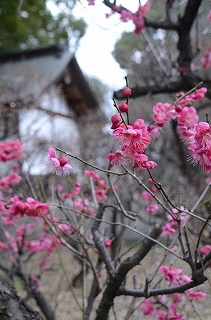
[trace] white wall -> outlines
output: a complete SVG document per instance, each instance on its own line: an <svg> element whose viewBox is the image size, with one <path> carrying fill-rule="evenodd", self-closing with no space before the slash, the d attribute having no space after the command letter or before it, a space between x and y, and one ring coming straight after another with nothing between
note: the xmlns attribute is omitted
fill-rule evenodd
<svg viewBox="0 0 211 320"><path fill-rule="evenodd" d="M76 122L73 118L73 115L66 102L64 98L60 93L59 88L53 87L46 93L45 93L37 104L38 108L37 109L35 104L33 107L25 108L21 110L19 116L21 140L26 144L25 149L25 159L23 167L23 170L31 174L44 174L46 171L44 160L49 147L57 148L58 147L74 154L78 154L79 133ZM53 114L48 114L45 110L55 113Z"/></svg>

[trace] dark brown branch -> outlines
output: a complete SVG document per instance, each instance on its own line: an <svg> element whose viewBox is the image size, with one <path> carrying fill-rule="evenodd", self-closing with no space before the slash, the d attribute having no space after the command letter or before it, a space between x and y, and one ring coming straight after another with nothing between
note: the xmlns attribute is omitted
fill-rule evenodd
<svg viewBox="0 0 211 320"><path fill-rule="evenodd" d="M100 205L97 212L96 219L93 224L91 228L92 233L94 242L97 249L98 249L100 257L105 264L109 275L110 275L114 274L115 270L113 263L104 244L102 237L99 231L99 227L102 220L104 209L103 205Z"/></svg>
<svg viewBox="0 0 211 320"><path fill-rule="evenodd" d="M189 82L184 82L184 80L180 78L176 81L174 82L170 82L168 86L167 85L161 86L140 86L132 87L132 93L131 98L135 98L141 96L148 95L146 94L151 94L170 93L176 93L180 91L187 91L191 89L200 82L200 80L197 76L191 83ZM114 98L118 100L124 99L125 97L123 94L123 89L120 90L115 92L114 93Z"/></svg>
<svg viewBox="0 0 211 320"><path fill-rule="evenodd" d="M204 277L200 279L200 282L193 280L188 283L185 284L177 287L167 288L152 290L148 292L147 298L155 296L164 295L170 295L176 293L183 293L189 289L196 287L204 283L207 279L208 278ZM117 293L117 295L124 295L136 297L146 297L146 292L143 290L131 289L121 288Z"/></svg>
<svg viewBox="0 0 211 320"><path fill-rule="evenodd" d="M202 0L189 0L185 9L184 15L180 18L179 17L178 25L179 23L178 32L178 38L179 36L177 48L179 52L178 63L179 66L184 67L188 70L190 69L190 64L193 58L193 52L191 44L190 32L194 21L196 18L199 8L201 4Z"/></svg>
<svg viewBox="0 0 211 320"><path fill-rule="evenodd" d="M125 260L121 263L119 268L115 274L109 278L109 282L105 290L100 304L97 313L96 320L107 320L110 308L112 307L114 298L117 296L117 293L128 272L135 266L139 264L144 258L154 245L156 243L152 239L158 239L162 231L162 226L156 225L150 233L149 235L151 239L145 239L141 245L141 247L137 250L135 254Z"/></svg>

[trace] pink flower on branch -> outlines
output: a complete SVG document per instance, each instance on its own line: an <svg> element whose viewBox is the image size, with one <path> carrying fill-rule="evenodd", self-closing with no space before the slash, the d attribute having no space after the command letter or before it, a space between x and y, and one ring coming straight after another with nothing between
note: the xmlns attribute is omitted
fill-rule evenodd
<svg viewBox="0 0 211 320"><path fill-rule="evenodd" d="M175 228L170 224L172 223L166 223L162 228L162 234L166 236L172 237L175 236L176 232Z"/></svg>
<svg viewBox="0 0 211 320"><path fill-rule="evenodd" d="M175 109L168 103L164 103L158 102L153 108L153 119L158 125L162 126L166 123L169 122L175 113Z"/></svg>
<svg viewBox="0 0 211 320"><path fill-rule="evenodd" d="M196 109L193 107L184 107L178 115L177 118L177 122L178 120L179 125L189 127L193 127L198 123L199 119Z"/></svg>
<svg viewBox="0 0 211 320"><path fill-rule="evenodd" d="M147 156L143 153L146 149L151 141L150 135L148 131L148 127L142 119L137 119L134 123L125 125L125 123L118 124L118 127L115 127L113 134L114 138L116 138L121 143L120 149L115 152L108 155L107 158L113 165L121 165L124 161L128 161L133 167L139 170L144 169L142 170L147 170L153 169L156 165L155 161L150 161Z"/></svg>
<svg viewBox="0 0 211 320"><path fill-rule="evenodd" d="M207 253L211 252L211 245L208 245L208 244L204 246L200 249L200 253L204 255L209 254Z"/></svg>
<svg viewBox="0 0 211 320"><path fill-rule="evenodd" d="M101 177L94 171L88 170L84 170L84 174L90 177L94 180L97 180Z"/></svg>
<svg viewBox="0 0 211 320"><path fill-rule="evenodd" d="M207 173L211 172L211 126L206 122L200 122L195 126L194 130L194 134L189 144L188 148L193 158Z"/></svg>
<svg viewBox="0 0 211 320"><path fill-rule="evenodd" d="M168 308L168 311L162 311L158 310L156 314L157 315L157 319L160 320L183 320L184 318L184 314L179 314L177 311L177 306L173 304Z"/></svg>
<svg viewBox="0 0 211 320"><path fill-rule="evenodd" d="M206 298L207 296L207 294L203 292L197 291L199 292L197 292L192 291L187 293L189 298L193 299L194 300L201 300Z"/></svg>
<svg viewBox="0 0 211 320"><path fill-rule="evenodd" d="M154 304L153 306L153 301L149 299L146 300L142 303L141 308L140 308L144 315L154 315L155 313Z"/></svg>
<svg viewBox="0 0 211 320"><path fill-rule="evenodd" d="M180 276L182 272L182 269L169 268L168 266L162 266L158 269L164 274L165 280L167 280L177 285L180 283Z"/></svg>
<svg viewBox="0 0 211 320"><path fill-rule="evenodd" d="M125 161L125 157L124 153L120 150L117 150L116 152L108 154L106 158L110 161L112 165L116 165L116 166L120 165Z"/></svg>
<svg viewBox="0 0 211 320"><path fill-rule="evenodd" d="M72 171L72 166L68 164L68 160L66 157L62 157L58 158L57 157L55 149L51 148L49 148L48 153L48 158L45 162L45 164L47 167L49 172L59 175L66 175L71 169Z"/></svg>
<svg viewBox="0 0 211 320"><path fill-rule="evenodd" d="M104 243L105 247L110 247L112 244L113 240L111 239L106 239L108 240L104 240Z"/></svg>
<svg viewBox="0 0 211 320"><path fill-rule="evenodd" d="M7 191L9 191L12 189L8 188L12 185L17 184L23 179L16 173L13 173L13 174L6 176L0 180L0 188Z"/></svg>
<svg viewBox="0 0 211 320"><path fill-rule="evenodd" d="M30 197L26 199L26 202L22 202L18 196L14 196L14 197L10 199L10 202L8 206L9 207L8 212L9 215L14 216L23 216L25 215L39 217L43 217L49 210L49 205L45 203L41 203L38 201Z"/></svg>

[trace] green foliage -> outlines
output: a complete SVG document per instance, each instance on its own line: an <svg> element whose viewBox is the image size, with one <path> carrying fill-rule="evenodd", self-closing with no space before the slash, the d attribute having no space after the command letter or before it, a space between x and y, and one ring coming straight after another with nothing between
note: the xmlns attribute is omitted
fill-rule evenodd
<svg viewBox="0 0 211 320"><path fill-rule="evenodd" d="M66 42L71 38L71 43L75 43L85 34L86 24L82 19L76 20L72 14L72 10L76 2L75 0L71 1L51 1L52 4L56 5L58 12L55 16L52 14L47 5L50 2L46 0L26 0L28 1L20 0L9 0L11 1L0 0L0 52L15 51L28 48L34 48L60 42Z"/></svg>

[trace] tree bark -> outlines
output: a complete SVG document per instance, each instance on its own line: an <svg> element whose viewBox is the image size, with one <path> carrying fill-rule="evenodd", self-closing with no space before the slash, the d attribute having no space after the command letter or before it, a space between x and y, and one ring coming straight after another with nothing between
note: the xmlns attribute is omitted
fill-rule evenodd
<svg viewBox="0 0 211 320"><path fill-rule="evenodd" d="M28 306L27 305L17 294L14 288L1 276L0 277L0 320L42 320L42 318L37 311L35 311Z"/></svg>

